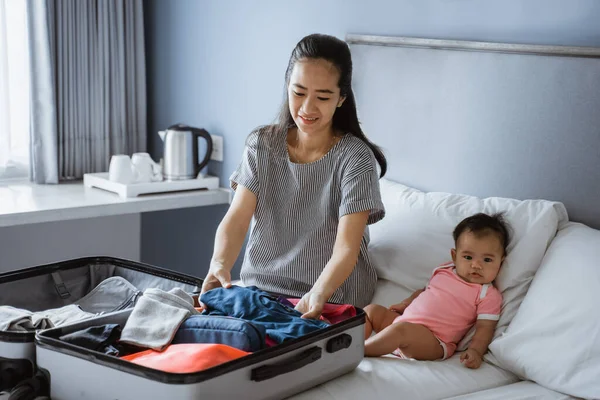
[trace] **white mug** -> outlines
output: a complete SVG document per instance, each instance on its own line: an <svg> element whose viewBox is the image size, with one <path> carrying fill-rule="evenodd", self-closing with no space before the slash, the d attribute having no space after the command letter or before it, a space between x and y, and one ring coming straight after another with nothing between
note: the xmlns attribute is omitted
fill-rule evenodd
<svg viewBox="0 0 600 400"><path fill-rule="evenodd" d="M131 160L129 156L121 154L119 155L113 155L110 162L109 167L109 180L115 182L126 184L132 183L136 181L136 173L133 168Z"/></svg>
<svg viewBox="0 0 600 400"><path fill-rule="evenodd" d="M162 171L159 165L153 161L149 154L141 152L139 153L134 153L132 156L132 164L136 174L136 182L138 183L160 181L162 180Z"/></svg>

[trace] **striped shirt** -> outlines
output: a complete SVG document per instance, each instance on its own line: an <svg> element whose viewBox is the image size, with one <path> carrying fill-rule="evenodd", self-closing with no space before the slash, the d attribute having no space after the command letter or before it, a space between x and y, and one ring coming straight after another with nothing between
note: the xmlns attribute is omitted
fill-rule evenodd
<svg viewBox="0 0 600 400"><path fill-rule="evenodd" d="M287 133L275 129L259 128L249 135L241 162L230 178L232 189L236 190L238 183L256 194L257 202L241 272L241 279L245 285L254 285L264 290L300 298L311 289L332 255L340 218L345 215L370 210L367 224L375 223L384 217L385 211L380 195L376 159L367 144L351 134L346 134L321 158L311 163L297 164L290 161L286 141ZM374 293L377 276L367 252L369 233L366 226L360 246L360 253L353 271L328 301L362 307L369 303Z"/></svg>

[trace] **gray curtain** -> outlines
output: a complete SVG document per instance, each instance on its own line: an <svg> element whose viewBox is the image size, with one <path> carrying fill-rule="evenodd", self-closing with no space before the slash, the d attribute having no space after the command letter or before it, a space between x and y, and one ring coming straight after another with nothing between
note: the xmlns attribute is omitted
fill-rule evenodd
<svg viewBox="0 0 600 400"><path fill-rule="evenodd" d="M37 183L56 183L60 180L82 178L84 173L107 171L111 155L146 151L147 123L145 61L142 0L28 0L29 51L32 69L31 142L31 179Z"/></svg>
<svg viewBox="0 0 600 400"><path fill-rule="evenodd" d="M54 36L49 33L53 31L52 20L47 16L52 13L53 1L28 0L27 7L29 54L31 68L30 81L30 148L30 179L37 183L58 183L57 114L56 105L55 64L54 56L55 52Z"/></svg>

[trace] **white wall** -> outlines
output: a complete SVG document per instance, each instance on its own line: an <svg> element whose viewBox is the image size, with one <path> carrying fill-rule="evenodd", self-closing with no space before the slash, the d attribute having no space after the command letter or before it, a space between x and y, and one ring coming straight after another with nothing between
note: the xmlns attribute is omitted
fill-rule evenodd
<svg viewBox="0 0 600 400"><path fill-rule="evenodd" d="M115 216L33 224L0 228L0 273L12 270L41 265L63 260L88 256L111 256L140 261L141 236L140 232L141 220L140 213Z"/></svg>

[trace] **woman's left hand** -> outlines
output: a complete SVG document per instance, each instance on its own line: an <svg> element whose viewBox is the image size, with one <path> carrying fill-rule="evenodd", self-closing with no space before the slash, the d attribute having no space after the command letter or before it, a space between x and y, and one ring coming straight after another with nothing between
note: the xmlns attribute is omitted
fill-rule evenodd
<svg viewBox="0 0 600 400"><path fill-rule="evenodd" d="M318 319L322 312L327 299L323 294L315 292L310 291L305 294L297 304L295 309L302 313L302 318L307 318Z"/></svg>

